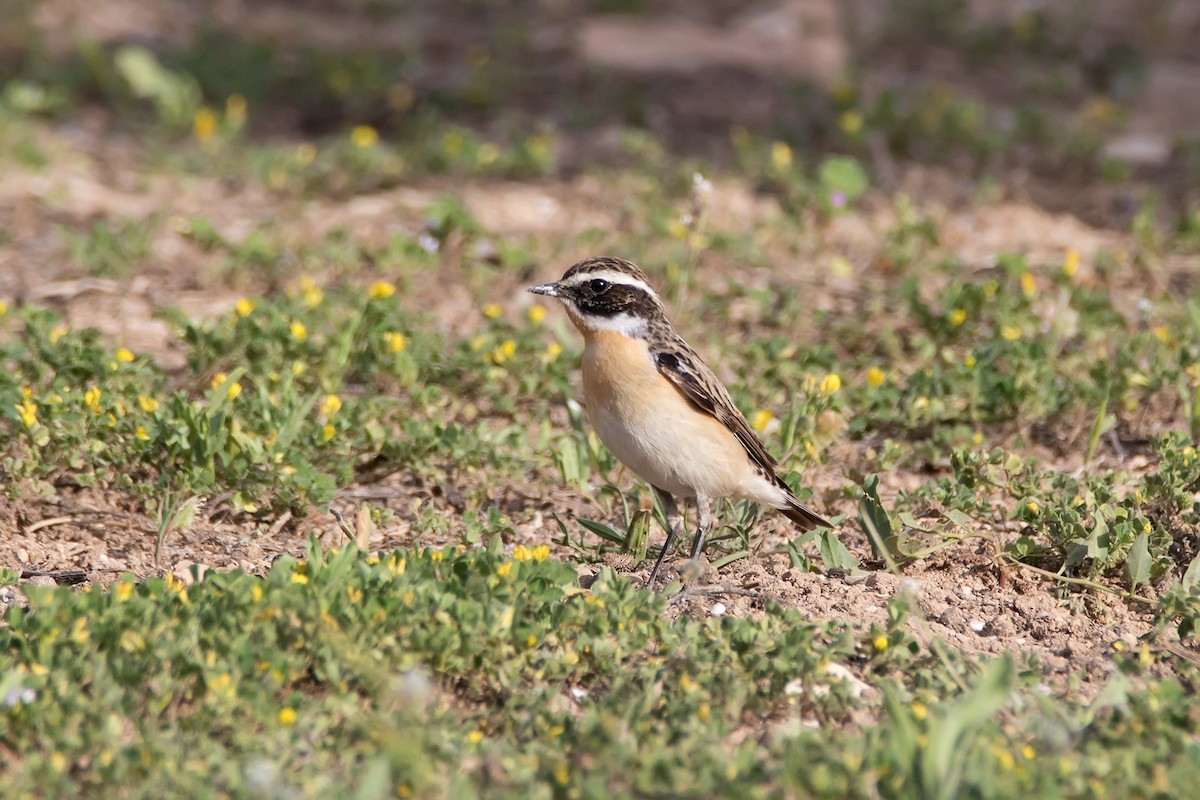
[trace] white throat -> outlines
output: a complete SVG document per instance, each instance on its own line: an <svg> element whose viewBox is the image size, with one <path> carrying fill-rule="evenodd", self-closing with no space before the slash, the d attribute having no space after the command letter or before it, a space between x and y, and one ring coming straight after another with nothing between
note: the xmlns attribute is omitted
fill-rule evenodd
<svg viewBox="0 0 1200 800"><path fill-rule="evenodd" d="M605 331L618 333L633 338L645 338L648 332L647 320L628 313L622 313L612 316L603 316L588 314L581 314L572 304L567 303L568 308L577 326L586 331Z"/></svg>

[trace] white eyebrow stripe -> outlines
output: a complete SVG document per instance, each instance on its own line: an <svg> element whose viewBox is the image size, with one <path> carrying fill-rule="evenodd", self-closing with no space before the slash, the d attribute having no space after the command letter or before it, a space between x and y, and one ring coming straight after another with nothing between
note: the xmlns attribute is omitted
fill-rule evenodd
<svg viewBox="0 0 1200 800"><path fill-rule="evenodd" d="M582 273L578 273L563 283L573 287L594 279L604 279L613 284L618 284L640 289L657 299L657 295L651 287L641 280L615 270L601 270Z"/></svg>

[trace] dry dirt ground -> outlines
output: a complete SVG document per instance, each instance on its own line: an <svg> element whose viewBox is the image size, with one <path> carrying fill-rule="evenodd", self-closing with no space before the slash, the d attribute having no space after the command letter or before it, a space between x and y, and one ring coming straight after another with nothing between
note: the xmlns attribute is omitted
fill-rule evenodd
<svg viewBox="0 0 1200 800"><path fill-rule="evenodd" d="M203 213L224 237L235 242L269 219L285 241L299 242L339 227L366 241L384 241L397 230L419 231L429 201L453 190L490 233L556 238L562 242L560 262L540 268L550 276L582 254L571 239L585 228L620 227L620 189L585 176L526 183L449 184L439 179L346 200L283 201L250 183L236 185L213 178L144 174L138 148L106 110L87 109L60 125L43 127L40 145L51 154L51 166L35 171L8 168L0 185L0 222L13 235L0 244L0 295L61 310L73 326L98 326L114 343L154 354L168 370L180 370L183 361L168 326L154 316L154 309L171 305L202 319L229 310L237 296L263 287L206 283L214 259L177 232L171 221ZM801 609L809 618L884 623L887 601L903 586L916 598L913 631L924 640L937 636L964 653L1036 653L1056 676L1080 675L1094 692L1112 668L1112 648L1130 647L1151 628L1149 613L1104 594L1066 598L1059 588L1031 573L1002 570L977 540L910 565L899 576L880 571L858 579L794 571L783 556L755 556L706 575L669 603L673 613L753 615L770 600ZM336 545L344 536L329 514L255 522L233 515L223 497L212 498L191 528L172 534L158 563L154 559L155 526L145 515L100 492L63 488L55 494L0 501L0 565L33 573L82 572L81 580L103 586L127 571L141 578L170 571L189 581L193 568L263 572L281 553L298 553L310 535ZM968 203L971 182L935 165L889 164L893 187L912 195L938 225L942 248L968 264L989 265L997 251L1024 252L1033 260L1060 258L1066 247L1078 248L1086 265L1092 252L1133 248L1124 226L1095 224L1032 199L1055 194L1053 185L1025 192L1035 181L1020 182L998 201ZM81 228L102 219L142 219L164 217L141 268L122 280L93 280L68 258L54 232L60 226ZM347 487L333 504L350 520L363 501L395 511L394 520L371 537L371 549L445 543L413 536L408 526L416 503L431 504L461 524L452 486L424 486L399 474L383 484ZM527 512L508 545L549 543L559 535L549 512L596 516L588 499L541 485L513 488L496 502ZM138 5L106 2L103 22L89 14L89 4L47 2L39 13L45 25L90 25L93 35L120 37L135 20L140 32L173 30L170 13L146 19L131 10ZM827 231L823 251L850 259L869 258L874 242L894 221L891 204L868 201L864 214L841 219ZM732 230L740 219L761 219L782 213L776 202L738 184L717 185L712 215ZM451 282L417 301L434 311L448 331L479 320L468 288ZM842 486L839 463L830 463L806 476L820 493ZM602 44L615 33L610 22L584 26L583 46L612 55ZM515 276L495 288L501 304L520 310L524 276ZM255 19L258 25L298 26L297 18L270 4ZM1081 202L1103 215L1120 189L1100 187ZM612 556L608 564L638 581L649 567ZM838 304L838 282L831 277L814 296L815 303ZM703 20L678 27L671 34L686 42L704 36ZM215 3L218 14L246 20L249 6L236 2ZM848 521L844 540L861 557L868 556L865 540ZM926 475L896 474L882 482L893 489L925 480ZM721 63L738 55L713 43L706 56ZM827 71L822 50L796 70ZM1162 274L1195 275L1196 263L1180 261ZM845 443L845 461L854 462L865 444ZM994 532L1000 543L1017 535L1016 528ZM574 559L574 552L554 544L555 556ZM749 19L740 36L762 29ZM581 576L594 574L595 565L581 564ZM301 14L329 14L316 4ZM853 513L845 502L829 511ZM339 31L335 24L305 29Z"/></svg>

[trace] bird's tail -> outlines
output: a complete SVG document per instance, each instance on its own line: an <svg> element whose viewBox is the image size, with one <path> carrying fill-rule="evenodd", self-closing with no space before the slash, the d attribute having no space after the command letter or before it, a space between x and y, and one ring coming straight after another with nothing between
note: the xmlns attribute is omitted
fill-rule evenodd
<svg viewBox="0 0 1200 800"><path fill-rule="evenodd" d="M789 505L779 510L804 530L810 530L817 527L834 528L833 524L805 506L789 493L787 500Z"/></svg>

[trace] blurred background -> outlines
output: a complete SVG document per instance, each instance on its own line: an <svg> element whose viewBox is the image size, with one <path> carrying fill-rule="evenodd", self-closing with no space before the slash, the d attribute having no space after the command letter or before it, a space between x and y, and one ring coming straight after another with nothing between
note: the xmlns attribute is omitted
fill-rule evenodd
<svg viewBox="0 0 1200 800"><path fill-rule="evenodd" d="M245 100L246 135L258 139L328 136L355 125L369 125L388 141L416 142L439 124L455 123L501 144L553 132L553 172L566 175L588 162L621 161L642 131L675 153L733 159L739 134L783 140L801 152L836 150L853 154L870 166L884 189L903 180L902 164L910 161L964 171L1022 187L1039 201L1090 215L1121 214L1119 193L1075 189L1132 178L1154 181L1177 204L1200 180L1200 3L1183 0L1074 0L1063 2L976 0L801 0L644 3L636 0L526 0L517 2L364 0L265 2L177 0L7 0L0 24L0 79L6 108L58 119L74 117L84 131L127 130L151 117L181 130L191 125L197 108L212 105L220 123L229 123L228 97ZM506 165L512 176L547 169L535 146L525 162Z"/></svg>

